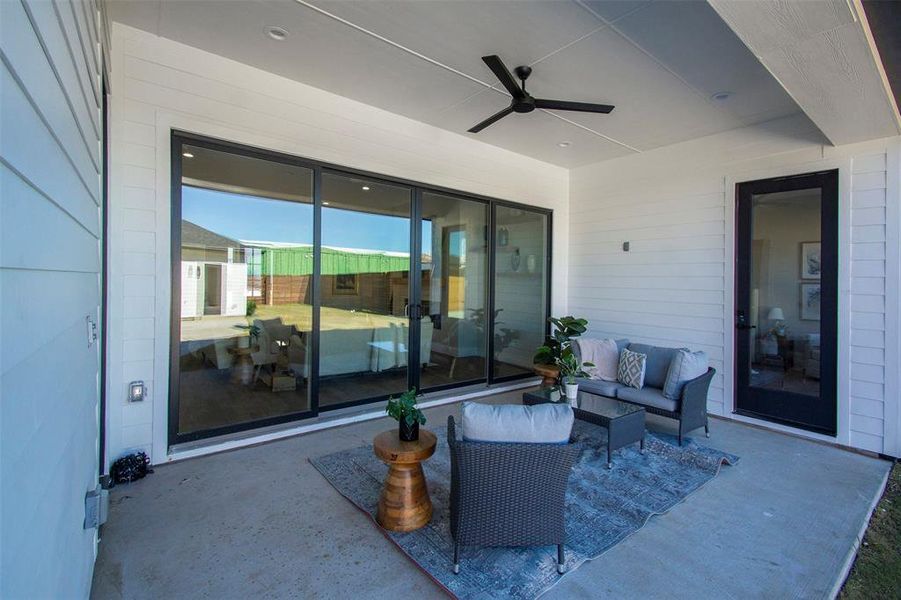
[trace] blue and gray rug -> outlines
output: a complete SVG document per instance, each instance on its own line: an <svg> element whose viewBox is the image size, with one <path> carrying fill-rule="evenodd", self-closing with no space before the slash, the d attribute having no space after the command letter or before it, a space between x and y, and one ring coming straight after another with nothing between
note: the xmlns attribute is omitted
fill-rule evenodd
<svg viewBox="0 0 901 600"><path fill-rule="evenodd" d="M722 464L737 464L737 456L697 444L689 438L681 449L672 435L648 433L645 455L639 454L638 444L615 452L613 470L606 469L606 429L576 420L572 435L586 447L573 469L567 494L567 523L566 564L567 572L600 555L642 527L651 516L666 512L717 475ZM452 574L452 539L449 532L450 459L444 427L437 431L438 445L434 456L423 465L433 505L433 519L427 526L410 533L384 532L397 546L431 577L453 595L462 599L529 599L538 597L560 580L556 570L556 547L508 548L461 548L461 573ZM387 467L373 456L371 445L310 459L312 463L338 491L374 520L380 491Z"/></svg>

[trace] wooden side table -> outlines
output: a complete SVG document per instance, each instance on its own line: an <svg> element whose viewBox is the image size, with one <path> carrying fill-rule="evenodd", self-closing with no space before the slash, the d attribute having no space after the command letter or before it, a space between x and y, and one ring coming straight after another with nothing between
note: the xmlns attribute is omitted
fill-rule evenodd
<svg viewBox="0 0 901 600"><path fill-rule="evenodd" d="M251 354L257 351L259 347L249 347L245 348L237 347L228 348L228 352L234 356L230 380L234 384L249 385L254 382L253 370L254 372L254 367Z"/></svg>
<svg viewBox="0 0 901 600"><path fill-rule="evenodd" d="M431 457L435 451L437 439L432 432L420 428L419 440L411 442L401 441L396 428L376 435L373 444L374 455L389 466L378 504L377 521L384 529L399 532L407 532L420 528L430 521L432 514L432 507L421 463Z"/></svg>

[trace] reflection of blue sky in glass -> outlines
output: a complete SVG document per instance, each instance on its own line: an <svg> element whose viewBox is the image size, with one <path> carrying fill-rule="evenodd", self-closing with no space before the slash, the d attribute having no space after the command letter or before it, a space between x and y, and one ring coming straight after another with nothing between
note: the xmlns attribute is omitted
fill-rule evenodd
<svg viewBox="0 0 901 600"><path fill-rule="evenodd" d="M183 185L182 190L182 218L204 228L232 239L304 244L312 244L312 205L289 201L275 200L199 188ZM410 252L409 219L323 207L322 214L323 244L328 246L401 252ZM427 253L432 244L430 227L423 227L423 248Z"/></svg>

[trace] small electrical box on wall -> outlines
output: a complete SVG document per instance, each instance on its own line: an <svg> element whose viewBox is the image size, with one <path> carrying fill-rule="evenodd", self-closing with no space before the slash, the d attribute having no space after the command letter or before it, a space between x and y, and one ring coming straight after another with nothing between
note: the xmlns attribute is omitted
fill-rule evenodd
<svg viewBox="0 0 901 600"><path fill-rule="evenodd" d="M128 397L128 402L141 402L145 400L147 390L143 381L134 381L129 384Z"/></svg>
<svg viewBox="0 0 901 600"><path fill-rule="evenodd" d="M630 243L629 241L625 241L622 245L622 248L624 252L629 252L630 250Z"/></svg>

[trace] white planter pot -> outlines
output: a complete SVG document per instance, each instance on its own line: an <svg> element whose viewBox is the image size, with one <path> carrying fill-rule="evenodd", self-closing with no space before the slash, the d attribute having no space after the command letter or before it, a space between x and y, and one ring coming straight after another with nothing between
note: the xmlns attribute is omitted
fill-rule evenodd
<svg viewBox="0 0 901 600"><path fill-rule="evenodd" d="M574 399L578 397L578 384L571 384L567 383L564 384L566 397L570 399Z"/></svg>

